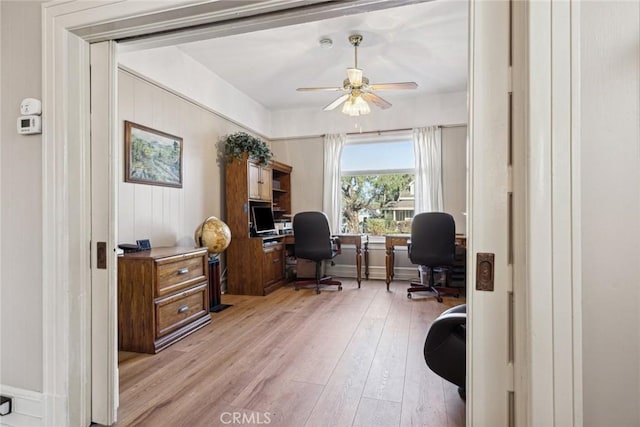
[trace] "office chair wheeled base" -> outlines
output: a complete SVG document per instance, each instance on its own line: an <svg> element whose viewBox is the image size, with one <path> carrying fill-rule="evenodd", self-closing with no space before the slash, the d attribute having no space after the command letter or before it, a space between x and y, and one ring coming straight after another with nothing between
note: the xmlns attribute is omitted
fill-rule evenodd
<svg viewBox="0 0 640 427"><path fill-rule="evenodd" d="M338 286L338 291L342 291L342 282L334 280L331 276L327 276L321 277L321 263L316 261L316 278L314 279L305 280L298 282L297 280L295 283L295 290L298 291L301 286L315 285L316 294L320 294L320 286Z"/></svg>
<svg viewBox="0 0 640 427"><path fill-rule="evenodd" d="M436 287L433 269L428 267L421 267L419 270L420 276L419 280L413 280L410 282L410 286L407 291L407 298L412 300L412 292L431 292L439 303L443 302L442 294L455 296L456 298L460 297L460 292L459 290L447 287ZM445 272L446 277L445 280L448 284L450 270L447 268L442 268ZM428 275L428 283L425 283L425 275Z"/></svg>
<svg viewBox="0 0 640 427"><path fill-rule="evenodd" d="M439 303L440 303L444 302L441 296L437 290L433 290L426 287L423 289L420 287L412 287L408 290L407 294L407 298L412 300L412 293L410 292L429 292L433 293Z"/></svg>
<svg viewBox="0 0 640 427"><path fill-rule="evenodd" d="M321 294L321 287L333 286L337 286L337 291L342 291L342 283L338 281L333 280L331 276L325 276L318 281L314 279L300 281L295 283L294 289L297 291L302 287L311 285L315 286L316 294ZM311 290L311 287L307 288Z"/></svg>

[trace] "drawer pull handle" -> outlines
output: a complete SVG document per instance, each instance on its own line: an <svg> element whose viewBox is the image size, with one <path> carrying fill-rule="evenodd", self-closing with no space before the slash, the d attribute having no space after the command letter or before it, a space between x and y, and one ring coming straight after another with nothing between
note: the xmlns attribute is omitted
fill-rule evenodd
<svg viewBox="0 0 640 427"><path fill-rule="evenodd" d="M281 260L278 259L275 259L271 262L276 263L277 263Z"/></svg>
<svg viewBox="0 0 640 427"><path fill-rule="evenodd" d="M182 268L178 270L178 274L181 275L187 274L189 271L189 269L187 268Z"/></svg>
<svg viewBox="0 0 640 427"><path fill-rule="evenodd" d="M178 310L178 314L181 314L185 312L189 309L189 306L188 305L185 305L181 306Z"/></svg>

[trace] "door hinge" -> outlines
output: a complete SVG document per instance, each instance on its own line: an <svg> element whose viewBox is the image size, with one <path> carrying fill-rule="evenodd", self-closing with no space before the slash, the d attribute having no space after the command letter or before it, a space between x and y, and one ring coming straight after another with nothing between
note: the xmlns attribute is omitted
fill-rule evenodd
<svg viewBox="0 0 640 427"><path fill-rule="evenodd" d="M513 72L513 68L512 66L508 66L507 79L507 86L508 90L507 91L508 93L512 93L513 91L513 84L512 86L513 79L513 75L512 70Z"/></svg>

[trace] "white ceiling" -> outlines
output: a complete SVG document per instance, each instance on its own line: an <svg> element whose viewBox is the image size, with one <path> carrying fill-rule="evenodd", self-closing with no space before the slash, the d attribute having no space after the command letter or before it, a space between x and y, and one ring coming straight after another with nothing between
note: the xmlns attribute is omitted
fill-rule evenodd
<svg viewBox="0 0 640 427"><path fill-rule="evenodd" d="M262 31L219 38L180 45L180 49L239 90L245 93L270 110L323 107L337 97L341 93L297 92L297 87L340 86L346 77L346 68L353 66L354 52L347 39L350 34L363 34L363 41L358 51L359 66L372 83L381 83L414 81L419 85L417 90L377 92L392 104L399 102L404 98L430 94L465 91L467 83L467 2L463 0L439 0L429 2ZM327 37L333 39L333 46L329 49L320 48L319 39Z"/></svg>

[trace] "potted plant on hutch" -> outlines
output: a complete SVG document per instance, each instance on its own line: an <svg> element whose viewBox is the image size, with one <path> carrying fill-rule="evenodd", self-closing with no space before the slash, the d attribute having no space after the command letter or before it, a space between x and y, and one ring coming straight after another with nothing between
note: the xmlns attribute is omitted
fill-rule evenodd
<svg viewBox="0 0 640 427"><path fill-rule="evenodd" d="M246 152L247 158L252 159L258 163L266 165L274 155L265 142L255 137L244 132L238 132L228 135L224 139L224 154L227 161L230 162L235 158L239 161L245 160L244 155Z"/></svg>
<svg viewBox="0 0 640 427"><path fill-rule="evenodd" d="M246 182L248 187L248 199L267 202L272 202L272 173L270 161L273 156L272 152L265 142L244 132L237 132L224 137L224 156L227 162L226 166L227 190L230 190L230 185L246 186L241 182Z"/></svg>

